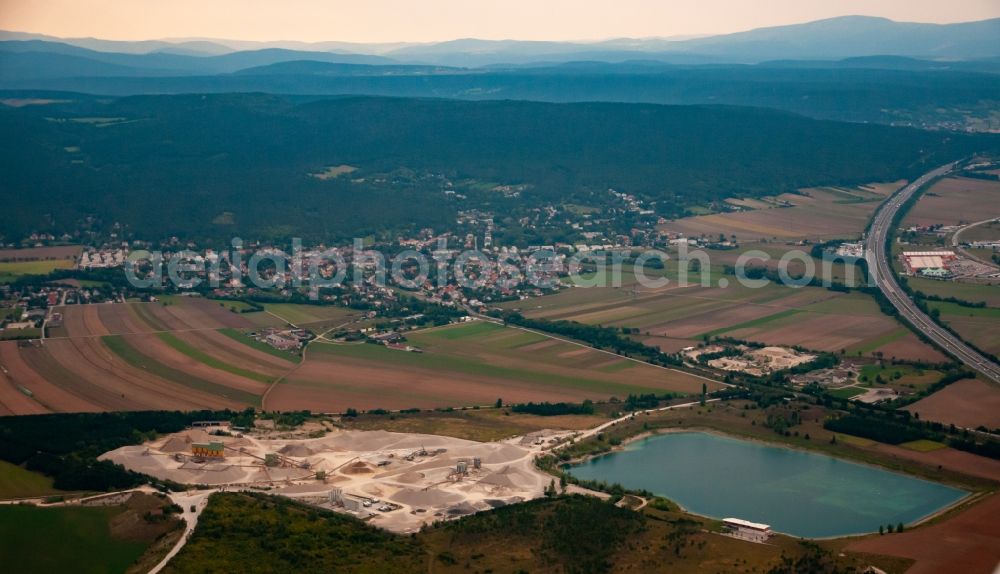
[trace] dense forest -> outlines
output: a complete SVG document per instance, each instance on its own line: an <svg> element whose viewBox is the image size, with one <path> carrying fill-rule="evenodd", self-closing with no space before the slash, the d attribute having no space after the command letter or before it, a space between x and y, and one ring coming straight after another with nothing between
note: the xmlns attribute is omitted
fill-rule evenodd
<svg viewBox="0 0 1000 574"><path fill-rule="evenodd" d="M910 176L995 143L994 138L815 120L763 109L598 103L558 104L504 101L482 102L361 97L302 99L258 94L139 96L110 100L63 93L53 104L0 109L0 174L5 215L0 222L0 238L12 242L35 230L55 233L118 229L119 236L156 240L168 237L227 240L236 234L249 239L301 237L311 240L334 240L417 227L450 225L458 209L485 208L502 213L504 196L491 190L499 184L521 184L525 190L516 200L520 208L606 198L608 187L637 194L663 216L682 215L686 207L725 197L773 194L813 185L862 183ZM314 177L329 166L358 167L353 173L326 178Z"/></svg>

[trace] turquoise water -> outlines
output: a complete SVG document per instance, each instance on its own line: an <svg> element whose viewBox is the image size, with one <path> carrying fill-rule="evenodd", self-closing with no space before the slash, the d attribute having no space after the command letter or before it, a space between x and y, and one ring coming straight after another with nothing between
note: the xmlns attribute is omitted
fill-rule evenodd
<svg viewBox="0 0 1000 574"><path fill-rule="evenodd" d="M691 513L718 518L731 517L770 524L775 531L807 538L831 537L877 531L880 524L912 523L964 497L968 493L955 488L823 455L698 432L660 434L632 443L628 448L572 467L570 473L580 479L601 480L635 489L644 489L675 501Z"/></svg>

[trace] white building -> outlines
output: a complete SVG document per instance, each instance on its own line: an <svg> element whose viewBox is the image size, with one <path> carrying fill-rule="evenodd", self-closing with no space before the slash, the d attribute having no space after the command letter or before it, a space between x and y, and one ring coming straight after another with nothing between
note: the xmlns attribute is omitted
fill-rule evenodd
<svg viewBox="0 0 1000 574"><path fill-rule="evenodd" d="M334 488L329 493L330 504L343 506L346 510L354 512L363 512L367 499L343 492L342 488Z"/></svg>
<svg viewBox="0 0 1000 574"><path fill-rule="evenodd" d="M773 533L769 525L751 522L735 518L724 518L723 523L724 531L729 535L733 537L753 542L764 543L770 538Z"/></svg>

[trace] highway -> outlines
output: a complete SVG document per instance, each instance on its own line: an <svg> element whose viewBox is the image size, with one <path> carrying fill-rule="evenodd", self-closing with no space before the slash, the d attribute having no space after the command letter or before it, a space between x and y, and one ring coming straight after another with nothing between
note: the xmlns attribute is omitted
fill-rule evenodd
<svg viewBox="0 0 1000 574"><path fill-rule="evenodd" d="M952 171L957 163L953 163L938 168L922 176L897 192L879 208L873 220L865 245L865 258L868 264L872 280L905 319L950 355L972 369L995 381L1000 383L1000 366L983 356L946 330L935 323L929 316L919 309L907 293L903 291L892 268L891 253L887 248L886 241L892 229L893 219L903 205L925 184Z"/></svg>

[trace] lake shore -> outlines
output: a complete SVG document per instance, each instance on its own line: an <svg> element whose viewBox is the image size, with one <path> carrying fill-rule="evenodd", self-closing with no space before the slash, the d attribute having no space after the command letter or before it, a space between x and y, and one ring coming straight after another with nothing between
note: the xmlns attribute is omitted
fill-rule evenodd
<svg viewBox="0 0 1000 574"><path fill-rule="evenodd" d="M934 481L878 466L831 455L827 453L777 442L739 436L710 428L693 427L647 430L627 437L608 451L579 457L560 464L562 471L578 479L604 481L621 484L627 489L648 491L669 500L684 512L711 520L719 520L731 514L727 512L696 512L690 509L688 504L679 502L676 493L669 493L652 488L648 485L638 486L620 478L582 477L577 473L573 472L573 468L612 455L630 451L638 444L651 438L677 434L705 435L739 443L752 444L770 449L780 449L828 459L851 466L842 468L864 469L869 472L886 473L890 481L917 481L927 486L913 488L947 488L960 494L959 498L946 502L942 501L944 505L920 516L899 518L911 528L926 523L960 508L974 504L984 493L955 488ZM775 532L794 537L816 540L830 540L872 535L873 530L859 530L824 536L813 536L789 533L779 528Z"/></svg>

